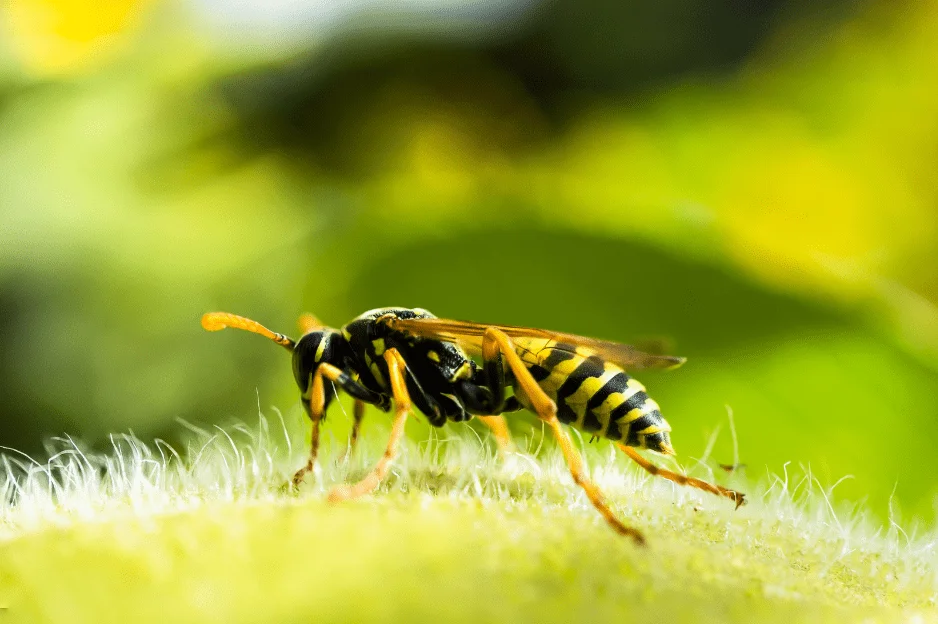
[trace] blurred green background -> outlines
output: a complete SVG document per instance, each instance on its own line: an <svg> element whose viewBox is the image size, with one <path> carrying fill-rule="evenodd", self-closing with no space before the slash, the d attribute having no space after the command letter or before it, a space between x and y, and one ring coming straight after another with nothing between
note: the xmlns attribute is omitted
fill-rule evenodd
<svg viewBox="0 0 938 624"><path fill-rule="evenodd" d="M852 474L836 491L885 515L892 491L905 519L935 520L938 431L938 2L833 2L713 0L650 2L601 0L395 1L324 3L199 0L9 0L0 14L0 444L38 453L46 437L64 432L101 444L113 430L178 440L185 433L176 418L204 424L256 418L257 408L281 407L290 426L303 426L287 358L280 348L245 334L205 335L197 321L205 310L231 310L293 335L297 316L308 309L336 326L369 308L388 305L424 306L440 316L545 327L619 340L666 336L689 361L680 371L641 375L674 428L674 444L685 462L702 455L709 434L722 425L715 458L733 461L726 406L735 413L741 458L755 479L788 463L809 467L827 484ZM512 419L519 435L531 434L534 418ZM344 436L349 418L338 413L335 436Z"/></svg>

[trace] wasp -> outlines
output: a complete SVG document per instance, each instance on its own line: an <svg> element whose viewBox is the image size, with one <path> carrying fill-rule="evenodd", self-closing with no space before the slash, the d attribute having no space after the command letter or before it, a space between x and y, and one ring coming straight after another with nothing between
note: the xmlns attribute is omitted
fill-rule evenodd
<svg viewBox="0 0 938 624"><path fill-rule="evenodd" d="M647 353L628 345L542 329L441 319L423 309L391 307L367 311L337 330L324 325L310 314L300 318L301 338L297 341L241 316L220 312L204 314L201 326L210 332L233 327L262 335L291 351L294 377L300 391L302 406L312 423L311 448L307 463L294 474L293 485L297 487L314 465L318 454L320 425L338 388L355 398L349 450L355 448L366 404L395 414L386 451L371 471L357 483L335 487L327 498L332 503L371 493L385 478L397 454L407 420L414 405L435 427L479 417L493 432L501 449L512 447L504 414L527 408L551 429L573 478L613 530L644 544L642 532L621 522L610 509L600 489L588 479L581 456L563 424L611 441L650 474L734 500L737 508L745 501L742 493L656 466L635 449L645 449L666 455L675 454L670 439L671 428L644 386L625 371L653 368L674 368L684 363L685 358ZM334 392L325 392L326 380L334 384Z"/></svg>

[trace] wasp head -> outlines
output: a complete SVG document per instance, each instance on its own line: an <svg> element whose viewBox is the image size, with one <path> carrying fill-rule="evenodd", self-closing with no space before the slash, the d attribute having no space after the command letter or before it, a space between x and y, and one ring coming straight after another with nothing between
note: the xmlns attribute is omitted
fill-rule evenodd
<svg viewBox="0 0 938 624"><path fill-rule="evenodd" d="M293 354L293 370L295 379L300 389L304 408L309 411L311 383L319 365L327 362L342 369L347 343L341 333L323 326L311 315L301 316L301 328L307 331L297 342L286 336L272 331L253 320L226 312L213 312L203 315L201 325L208 331L217 331L227 328L234 328L249 331L263 336L283 346ZM327 404L335 392L325 394Z"/></svg>
<svg viewBox="0 0 938 624"><path fill-rule="evenodd" d="M293 371L296 382L304 398L308 398L313 377L320 364L329 363L341 368L343 360L341 347L343 343L342 336L333 330L325 329L308 332L298 340L293 350Z"/></svg>

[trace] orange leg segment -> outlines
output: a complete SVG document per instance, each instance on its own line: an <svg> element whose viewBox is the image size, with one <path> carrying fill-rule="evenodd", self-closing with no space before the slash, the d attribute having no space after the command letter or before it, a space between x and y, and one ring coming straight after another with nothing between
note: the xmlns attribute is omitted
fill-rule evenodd
<svg viewBox="0 0 938 624"><path fill-rule="evenodd" d="M499 449L502 454L513 452L515 449L507 423L504 417L499 414L494 416L476 416L482 423L492 431Z"/></svg>
<svg viewBox="0 0 938 624"><path fill-rule="evenodd" d="M334 503L359 497L369 493L378 487L387 474L398 453L400 442L404 434L407 418L411 410L411 402L404 378L406 363L395 347L385 351L384 357L388 366L391 387L396 411L387 447L383 456L369 474L355 484L339 486L333 489L328 496L328 502Z"/></svg>
<svg viewBox="0 0 938 624"><path fill-rule="evenodd" d="M365 411L365 403L360 400L356 400L353 409L353 428L352 426L349 448L349 454L353 453L359 437L361 425Z"/></svg>
<svg viewBox="0 0 938 624"><path fill-rule="evenodd" d="M318 454L320 439L320 425L325 409L325 394L323 378L324 376L335 382L342 373L340 369L328 363L321 363L312 378L309 402L309 416L312 422L311 443L310 453L306 465L296 472L292 481L294 487L299 486L306 474L313 470Z"/></svg>
<svg viewBox="0 0 938 624"><path fill-rule="evenodd" d="M359 438L361 425L364 416L366 404L362 401L356 399L354 403L353 412L353 424L351 432L349 444L338 459L339 462L345 461L346 459L351 457L357 444Z"/></svg>
<svg viewBox="0 0 938 624"><path fill-rule="evenodd" d="M485 332L483 339L483 358L490 360L498 355L498 350L503 355L521 388L537 414L551 429L561 449L574 481L583 489L592 504L614 530L619 534L631 537L638 545L644 545L645 540L641 532L622 523L613 513L606 503L603 494L586 476L582 457L575 447L556 415L556 405L536 382L516 352L511 338L499 329L490 327Z"/></svg>
<svg viewBox="0 0 938 624"><path fill-rule="evenodd" d="M658 476L678 484L693 487L720 496L726 497L735 502L737 509L745 503L745 494L678 473L656 466L637 452L634 448L618 443L617 447L621 450L650 474Z"/></svg>

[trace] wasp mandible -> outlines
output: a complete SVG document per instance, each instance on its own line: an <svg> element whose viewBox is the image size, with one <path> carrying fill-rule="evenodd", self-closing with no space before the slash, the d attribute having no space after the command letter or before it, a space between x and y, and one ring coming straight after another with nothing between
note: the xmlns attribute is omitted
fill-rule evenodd
<svg viewBox="0 0 938 624"><path fill-rule="evenodd" d="M326 393L323 380L328 380L356 399L350 449L356 444L366 403L388 412L393 405L395 414L386 451L372 471L357 483L335 487L327 497L333 502L354 498L373 491L386 476L396 455L413 404L434 426L479 417L494 433L502 449L512 444L503 414L523 409L531 410L551 429L575 481L614 530L644 544L643 533L622 523L609 508L600 490L587 478L582 458L562 424L608 439L649 473L733 500L738 508L745 501L742 493L658 467L637 452L636 447L673 456L669 426L656 403L626 370L680 367L684 358L645 353L629 345L540 329L439 319L424 309L391 307L367 311L339 329L327 327L310 314L300 318L301 337L297 342L244 317L220 312L204 314L201 326L211 332L230 327L258 333L287 348L293 355L293 373L301 393L301 402L312 423L311 448L307 463L294 474L293 483L297 486L314 465L318 454L320 424L335 393Z"/></svg>

